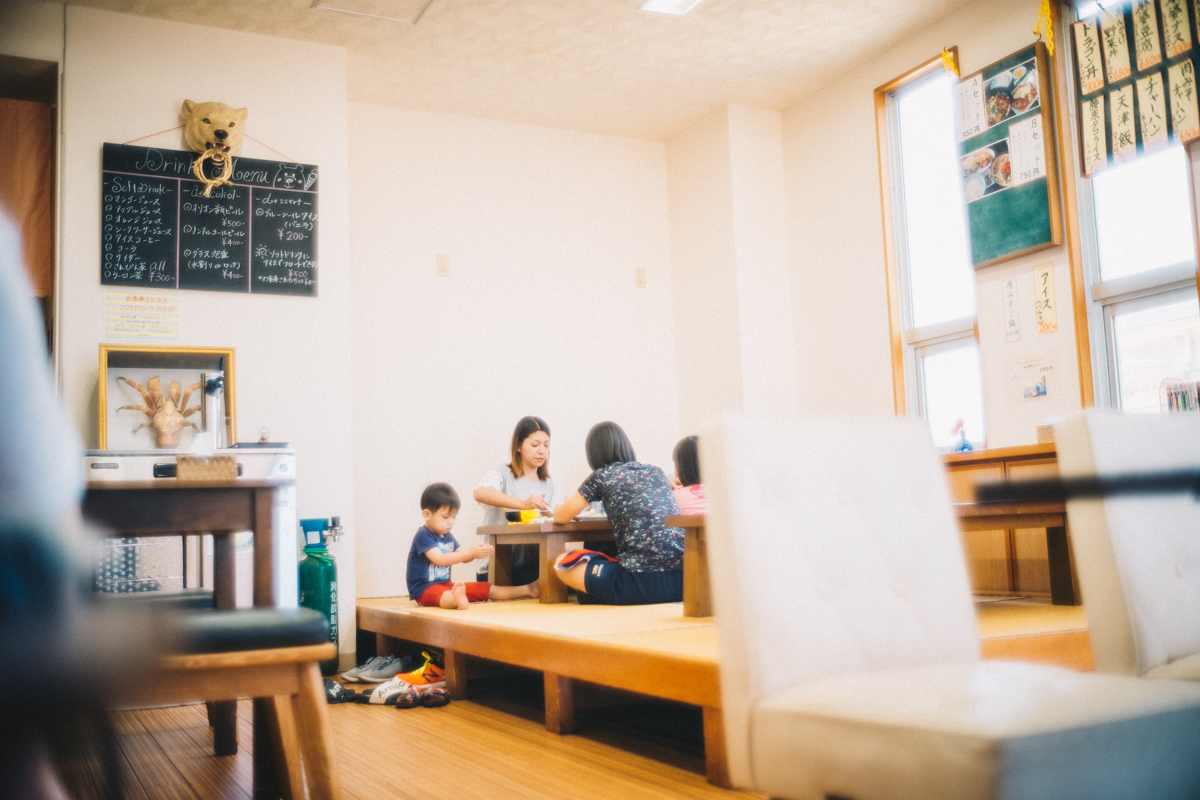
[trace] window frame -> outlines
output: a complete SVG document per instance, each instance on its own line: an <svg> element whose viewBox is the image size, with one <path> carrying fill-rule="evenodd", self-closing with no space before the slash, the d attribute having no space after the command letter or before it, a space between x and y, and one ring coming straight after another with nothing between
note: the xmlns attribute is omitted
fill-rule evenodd
<svg viewBox="0 0 1200 800"><path fill-rule="evenodd" d="M1072 164L1070 179L1063 175L1064 189L1069 191L1067 221L1078 238L1068 237L1068 248L1075 250L1071 257L1082 406L1119 409L1119 382L1116 365L1114 317L1116 307L1139 299L1138 307L1148 307L1169 301L1168 297L1190 287L1200 296L1200 221L1197 217L1195 162L1200 155L1192 153L1198 142L1184 145L1196 260L1168 265L1109 280L1101 279L1097 231L1092 180L1082 175L1075 149L1078 115L1073 47L1064 45L1056 76L1060 97L1058 113L1067 119L1059 128L1069 130L1072 150L1070 159L1063 153L1063 162ZM1069 30L1069 25L1079 19L1075 3L1071 3L1069 15L1058 13L1059 30ZM1076 222L1070 220L1073 209ZM1065 144L1060 136L1060 149Z"/></svg>
<svg viewBox="0 0 1200 800"><path fill-rule="evenodd" d="M945 68L940 53L874 90L885 258L887 279L889 327L891 346L894 409L897 416L909 415L926 420L926 405L923 360L926 356L961 346L964 340L971 338L977 351L979 346L977 314L920 327L912 327L911 283L908 279L905 207L901 199L903 189L901 164L896 152L899 140L898 117L894 111L896 95L937 70ZM958 50L956 46L947 48L957 73L959 67Z"/></svg>

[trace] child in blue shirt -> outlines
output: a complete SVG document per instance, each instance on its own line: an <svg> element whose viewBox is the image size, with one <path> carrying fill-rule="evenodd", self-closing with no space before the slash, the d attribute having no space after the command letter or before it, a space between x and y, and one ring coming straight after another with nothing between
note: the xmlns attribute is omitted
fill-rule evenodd
<svg viewBox="0 0 1200 800"><path fill-rule="evenodd" d="M469 562L491 554L494 548L488 544L462 548L451 532L461 504L456 491L447 483L435 483L426 487L421 496L421 506L424 525L417 531L408 555L407 578L409 597L422 606L466 610L471 602L490 600L505 600L539 596L538 581L520 587L496 586L486 582L451 582L450 569L452 564Z"/></svg>

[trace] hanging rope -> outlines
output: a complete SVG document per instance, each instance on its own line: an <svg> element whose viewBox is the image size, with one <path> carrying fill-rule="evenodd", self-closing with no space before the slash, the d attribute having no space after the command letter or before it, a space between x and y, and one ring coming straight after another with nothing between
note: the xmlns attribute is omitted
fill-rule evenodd
<svg viewBox="0 0 1200 800"><path fill-rule="evenodd" d="M247 134L243 134L245 138L251 139L266 148L273 151L287 159L293 163L299 163L298 161L277 150Z"/></svg>
<svg viewBox="0 0 1200 800"><path fill-rule="evenodd" d="M210 149L199 155L193 165L193 174L205 185L204 196L209 197L213 188L230 183L232 172L232 157L225 153L212 149ZM223 167L221 174L213 179L208 177L203 167L204 162L210 159Z"/></svg>
<svg viewBox="0 0 1200 800"><path fill-rule="evenodd" d="M955 60L953 55L949 49L943 49L941 56L943 67L949 72L957 78L959 74Z"/></svg>
<svg viewBox="0 0 1200 800"><path fill-rule="evenodd" d="M1050 0L1042 0L1037 23L1031 32L1038 35L1040 40L1044 38L1048 54L1053 58L1054 52L1054 41L1053 24L1051 15Z"/></svg>
<svg viewBox="0 0 1200 800"><path fill-rule="evenodd" d="M182 129L185 126L181 125L163 131L134 139L123 143L127 145L137 141L173 131Z"/></svg>

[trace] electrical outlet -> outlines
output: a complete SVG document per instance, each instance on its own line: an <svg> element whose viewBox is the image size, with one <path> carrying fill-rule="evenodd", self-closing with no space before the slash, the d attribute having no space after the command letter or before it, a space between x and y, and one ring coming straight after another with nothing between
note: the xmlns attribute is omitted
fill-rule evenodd
<svg viewBox="0 0 1200 800"><path fill-rule="evenodd" d="M438 254L436 257L436 274L440 277L447 277L450 275L449 254Z"/></svg>
<svg viewBox="0 0 1200 800"><path fill-rule="evenodd" d="M646 269L642 267L637 267L635 270L635 288L646 288Z"/></svg>

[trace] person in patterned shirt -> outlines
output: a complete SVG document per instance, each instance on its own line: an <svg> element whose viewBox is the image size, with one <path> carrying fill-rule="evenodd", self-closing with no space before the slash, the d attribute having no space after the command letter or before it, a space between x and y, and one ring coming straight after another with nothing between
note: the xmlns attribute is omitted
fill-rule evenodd
<svg viewBox="0 0 1200 800"><path fill-rule="evenodd" d="M667 476L659 467L637 462L633 447L622 428L614 422L600 422L588 432L585 447L589 465L594 471L572 496L554 510L555 522L570 521L592 501L602 501L612 527L618 556L615 562L599 554L575 551L560 556L555 565L560 579L578 592L579 602L627 605L680 602L682 598L682 560L684 537L682 529L665 527L665 517L679 513Z"/></svg>

